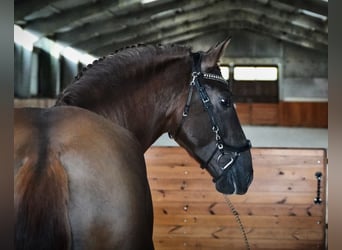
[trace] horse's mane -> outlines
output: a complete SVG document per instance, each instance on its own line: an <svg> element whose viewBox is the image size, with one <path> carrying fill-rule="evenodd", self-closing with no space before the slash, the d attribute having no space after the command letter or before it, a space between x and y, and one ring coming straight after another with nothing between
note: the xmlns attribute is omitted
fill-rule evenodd
<svg viewBox="0 0 342 250"><path fill-rule="evenodd" d="M71 105L77 105L79 101L83 102L86 95L96 96L98 94L110 91L112 97L118 90L117 86L135 84L140 82L161 70L166 64L189 55L191 51L190 47L172 44L164 45L143 45L139 44L118 50L106 56L100 58L96 60L82 69L75 78L64 90L58 97L56 105L64 104Z"/></svg>

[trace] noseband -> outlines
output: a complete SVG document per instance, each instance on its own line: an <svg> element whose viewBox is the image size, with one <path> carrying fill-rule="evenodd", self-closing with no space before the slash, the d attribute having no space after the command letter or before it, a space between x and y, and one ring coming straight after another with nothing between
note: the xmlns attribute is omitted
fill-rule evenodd
<svg viewBox="0 0 342 250"><path fill-rule="evenodd" d="M203 106L209 117L213 133L215 134L216 146L214 150L209 158L205 163L200 166L203 168L208 169L210 163L214 157L218 153L216 160L217 164L219 165L222 172L217 175L213 174L214 179L212 180L215 182L223 176L231 167L237 159L241 153L250 149L252 144L247 139L245 144L241 146L232 146L227 144L223 141L221 132L218 125L217 120L214 114L213 109L213 105L209 97L205 88L199 80L203 79L216 81L228 85L228 83L222 76L214 74L201 72L201 53L193 53L192 79L189 85L189 93L187 99L186 104L183 111L181 123L173 136L169 133L170 138L174 138L177 136L184 121L189 114L190 106L193 93L194 87L196 88L199 94Z"/></svg>

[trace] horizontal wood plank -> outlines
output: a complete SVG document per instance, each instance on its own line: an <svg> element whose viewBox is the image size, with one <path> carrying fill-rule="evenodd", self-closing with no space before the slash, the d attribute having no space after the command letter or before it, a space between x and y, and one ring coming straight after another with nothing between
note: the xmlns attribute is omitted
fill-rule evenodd
<svg viewBox="0 0 342 250"><path fill-rule="evenodd" d="M268 193L255 193L248 195L233 196L231 199L234 202L240 203L259 204L288 204L292 205L301 204L312 204L315 197L314 193L305 194L305 193L296 194L294 193L275 193L270 192ZM184 192L164 190L152 190L152 195L154 200L158 202L168 201L179 202L189 201L190 202L216 202L222 200L222 195L214 191L210 192L204 191L192 191Z"/></svg>
<svg viewBox="0 0 342 250"><path fill-rule="evenodd" d="M274 185L274 180L269 180L279 173L266 172L266 170L264 175L260 174L255 174L253 182L248 193L255 192L297 192L295 193L304 192L310 192L314 191L317 185L317 181L314 176L307 179L305 176L294 177L291 175L278 178L282 178L277 185ZM215 191L214 185L209 175L202 179L198 178L184 178L174 177L173 179L170 173L171 177L156 177L150 178L149 182L152 189L157 190L166 190L185 191L183 190L192 191ZM280 171L285 174L286 172L279 170Z"/></svg>
<svg viewBox="0 0 342 250"><path fill-rule="evenodd" d="M299 228L306 228L321 231L323 222L325 221L321 221L320 217L306 216L271 216L266 215L262 216L241 216L241 219L246 228L252 227L265 228ZM183 224L194 226L218 226L237 227L235 217L227 211L227 215L176 215L160 216L155 218L155 223L159 225L185 225Z"/></svg>
<svg viewBox="0 0 342 250"><path fill-rule="evenodd" d="M305 204L296 204L296 206L289 204L268 204L264 203L256 204L251 205L250 203L238 203L231 199L234 203L234 205L240 215L247 216L264 216L264 215L277 217L282 216L306 216L321 217L325 214L321 207L314 204L309 205ZM155 203L154 208L155 216L174 215L186 215L190 214L199 215L229 215L231 212L229 208L222 198L222 201L208 202L189 202L191 201L179 202L167 201Z"/></svg>
<svg viewBox="0 0 342 250"><path fill-rule="evenodd" d="M154 228L154 232L160 237L166 237L171 236L174 238L184 237L184 235L193 236L201 238L228 239L241 239L241 232L239 227L226 226L222 225L219 226L215 225L208 225L205 227L190 225L159 225ZM261 238L269 240L291 240L295 239L302 240L312 240L314 241L320 238L323 240L324 236L322 231L306 228L285 228L280 226L272 228L267 227L263 228L257 227L246 227L246 231L248 238L251 242L256 241Z"/></svg>
<svg viewBox="0 0 342 250"><path fill-rule="evenodd" d="M173 250L177 249L182 250L194 249L205 250L209 250L236 249L241 250L246 249L243 239L221 239L205 238L199 239L190 238L185 235L184 237L175 238L163 237L155 237L154 240L155 244L155 248L159 250ZM282 250L309 250L324 249L324 244L321 242L313 240L308 240L294 241L274 239L269 240L265 239L261 239L259 240L250 242L251 249L265 249L275 250L273 249Z"/></svg>

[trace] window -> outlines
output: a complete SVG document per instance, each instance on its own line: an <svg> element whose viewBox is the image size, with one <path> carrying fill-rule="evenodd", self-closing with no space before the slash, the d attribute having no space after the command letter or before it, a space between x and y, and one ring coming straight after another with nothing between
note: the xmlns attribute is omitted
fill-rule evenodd
<svg viewBox="0 0 342 250"><path fill-rule="evenodd" d="M276 81L278 78L278 68L276 67L257 67L247 66L249 67L241 66L236 66L238 67L234 67L234 80L243 81Z"/></svg>
<svg viewBox="0 0 342 250"><path fill-rule="evenodd" d="M227 66L220 66L220 70L222 75L224 79L228 80L229 78L229 67Z"/></svg>

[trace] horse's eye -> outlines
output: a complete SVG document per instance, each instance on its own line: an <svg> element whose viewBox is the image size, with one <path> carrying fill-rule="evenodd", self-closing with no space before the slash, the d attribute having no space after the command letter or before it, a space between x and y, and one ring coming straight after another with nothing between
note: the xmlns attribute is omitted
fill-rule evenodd
<svg viewBox="0 0 342 250"><path fill-rule="evenodd" d="M223 98L220 99L220 104L225 108L231 107L230 106L230 100Z"/></svg>

